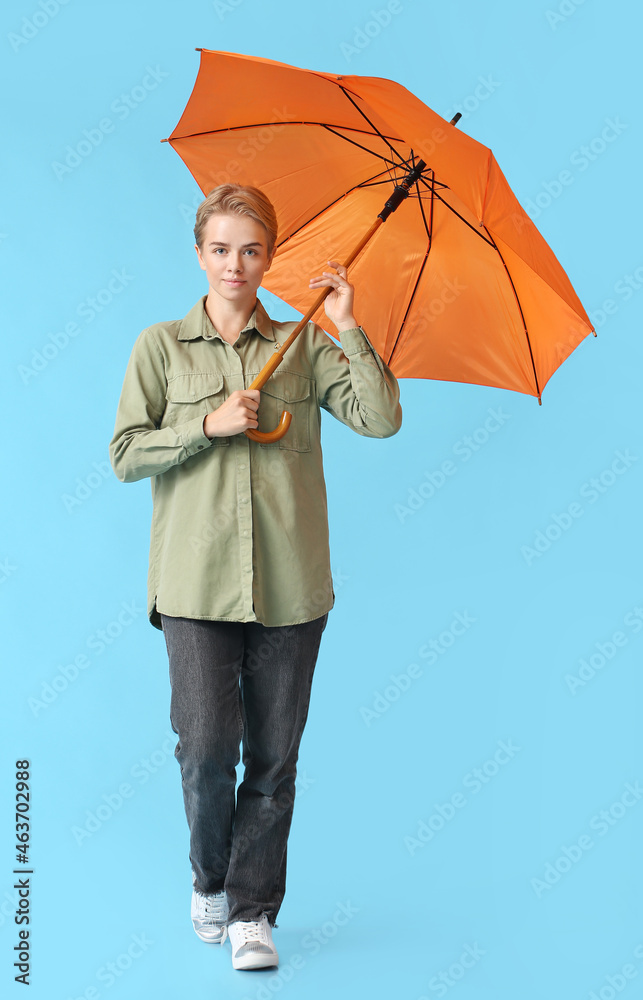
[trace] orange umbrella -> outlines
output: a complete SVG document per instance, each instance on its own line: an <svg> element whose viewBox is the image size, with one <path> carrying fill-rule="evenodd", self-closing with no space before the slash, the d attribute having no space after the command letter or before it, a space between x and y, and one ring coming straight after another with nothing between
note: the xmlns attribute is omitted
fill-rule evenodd
<svg viewBox="0 0 643 1000"><path fill-rule="evenodd" d="M552 374L593 327L563 268L513 194L491 151L441 118L398 83L383 79L313 72L261 58L203 50L194 91L169 141L185 162L205 195L219 183L235 182L263 188L275 206L279 224L277 252L263 285L302 312L311 304L307 278L329 259L343 259L377 216L392 191L421 159L425 163L405 203L376 231L351 268L351 280L358 289L360 319L373 345L398 377L418 377L503 387L539 397ZM321 296L311 317L331 335L338 333L324 314Z"/></svg>

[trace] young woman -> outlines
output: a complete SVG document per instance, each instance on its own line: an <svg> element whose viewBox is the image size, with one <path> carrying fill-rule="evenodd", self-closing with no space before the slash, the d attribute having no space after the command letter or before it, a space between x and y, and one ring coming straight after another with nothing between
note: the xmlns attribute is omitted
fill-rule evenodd
<svg viewBox="0 0 643 1000"><path fill-rule="evenodd" d="M273 206L259 189L229 184L215 188L196 211L196 254L208 280L208 291L182 320L155 324L141 332L133 348L123 384L110 451L113 470L123 483L151 477L153 501L147 611L152 625L163 630L168 651L171 687L171 723L179 738L175 754L180 765L193 871L192 919L196 933L205 941L231 941L234 968L271 967L279 962L271 934L285 893L287 841L293 812L297 760L321 636L334 601L329 552L327 511L320 439L321 407L362 435L387 438L401 426L398 383L357 324L353 312L354 290L339 262L309 282L310 289L333 288L325 300L326 313L340 331L341 347L311 322L299 336L262 391L247 388L295 324L270 320L256 294L274 254L278 226ZM284 408L294 415L286 436L271 444L252 442L243 432L248 429L273 430ZM234 795L241 744L245 775Z"/></svg>

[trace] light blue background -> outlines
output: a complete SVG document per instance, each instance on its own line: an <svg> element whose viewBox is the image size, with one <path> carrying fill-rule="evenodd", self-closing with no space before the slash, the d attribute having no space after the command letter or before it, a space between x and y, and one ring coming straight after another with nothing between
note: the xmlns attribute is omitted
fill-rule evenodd
<svg viewBox="0 0 643 1000"><path fill-rule="evenodd" d="M0 249L7 290L1 302L4 350L2 599L5 618L0 886L0 975L5 996L23 995L13 980L13 761L28 756L33 772L32 1000L95 996L118 1000L212 996L263 1000L267 997L515 999L640 996L643 969L642 802L625 791L643 777L640 744L642 561L641 327L643 272L641 242L640 10L633 0L438 2L403 1L388 26L360 49L353 43L384 2L260 3L70 1L46 18L36 0L18 0L1 17L5 157ZM199 943L190 926L187 833L168 717L169 687L163 635L149 626L144 611L151 501L149 483L122 486L105 465L125 366L138 331L155 321L183 316L205 289L191 243L191 215L199 193L182 161L162 139L171 133L188 99L198 68L197 46L260 55L314 69L395 78L447 118L461 105L469 109L458 127L492 148L509 182L566 269L599 334L584 341L545 387L542 408L533 398L483 387L403 380L404 425L392 440L367 441L327 418L324 437L337 600L323 641L300 759L300 788L289 846L289 884L275 936L281 955L281 973L233 973L228 951ZM115 128L71 172L57 178L54 165L106 116ZM457 470L410 515L395 512L449 458ZM126 118L114 110L150 68L160 68L158 84ZM24 377L51 339L75 321L77 331L39 371ZM108 286L113 270L126 273L125 286L93 317L86 302ZM567 680L591 656L597 672L573 693ZM455 612L475 620L446 649ZM555 520L575 502L583 512L556 532ZM88 663L64 687L63 672L82 653ZM269 295L264 298L277 319L292 313ZM484 432L490 409L504 414L494 433ZM442 644L433 664L421 650L433 638ZM135 607L131 621L117 633L122 604ZM609 142L599 140L608 120L621 123ZM499 740L520 749L498 759ZM467 435L481 446L465 461ZM573 175L565 187L553 183L564 169ZM459 964L466 945L478 957ZM477 99L481 78L492 93ZM478 791L472 772L486 768ZM121 963L112 982L108 962Z"/></svg>

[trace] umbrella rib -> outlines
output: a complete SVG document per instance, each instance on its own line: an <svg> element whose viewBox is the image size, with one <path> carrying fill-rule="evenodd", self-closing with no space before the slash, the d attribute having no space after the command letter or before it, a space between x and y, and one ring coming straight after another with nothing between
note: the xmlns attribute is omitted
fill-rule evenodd
<svg viewBox="0 0 643 1000"><path fill-rule="evenodd" d="M323 124L320 126L343 140L358 147L371 155L376 157L384 162L389 164L394 167L399 165L395 161L360 144L337 131L331 126ZM370 134L365 132L364 134Z"/></svg>
<svg viewBox="0 0 643 1000"><path fill-rule="evenodd" d="M392 357L396 348L410 310L412 305L429 256L430 246L428 246L424 259L420 268L401 324L396 339L390 352L386 363L390 367Z"/></svg>
<svg viewBox="0 0 643 1000"><path fill-rule="evenodd" d="M520 315L523 328L527 341L532 368L539 402L541 401L541 392L531 343L520 301L514 283L507 265L495 241L485 228L486 236L481 233L479 229L473 226L452 206L439 195L431 184L432 194L474 232L496 251L504 267L512 289ZM401 333L406 318L406 313L399 332ZM428 186L428 182L421 176L422 183ZM394 350L400 335L400 333L392 350ZM389 362L393 352L391 351Z"/></svg>
<svg viewBox="0 0 643 1000"><path fill-rule="evenodd" d="M282 241L276 244L277 248L284 246L288 241L300 231L305 228L313 221L340 201L349 194L358 189L365 186L369 186L369 181L373 181L380 174L376 174L366 182L356 184L320 209L317 213L309 217L296 229L291 233Z"/></svg>
<svg viewBox="0 0 643 1000"><path fill-rule="evenodd" d="M525 335L527 341L537 394L538 401L541 403L541 392L538 379L532 347L523 311L517 291L508 267L500 250L494 240L490 235L491 244L497 252L504 267L512 289L520 315Z"/></svg>
<svg viewBox="0 0 643 1000"><path fill-rule="evenodd" d="M277 125L281 127L305 125L309 126L330 127L327 123L316 121L305 121L270 121L233 126L217 129L209 129L183 135L171 137L165 141L173 142L177 140L190 139L208 135L218 135L228 132L258 129ZM368 130L339 125L335 128L342 129L369 136L374 134ZM388 144L388 139L376 130L377 134ZM390 147L399 157L400 155L394 148ZM396 138L395 141L402 141Z"/></svg>
<svg viewBox="0 0 643 1000"><path fill-rule="evenodd" d="M366 182L360 183L357 187L364 188L374 186L378 186L391 183L390 175L385 178L381 180L377 180Z"/></svg>
<svg viewBox="0 0 643 1000"><path fill-rule="evenodd" d="M427 223L421 198L418 198L423 221L427 235L428 240L428 244L424 259L418 273L417 278L396 338L388 357L387 363L390 367L391 360L397 345L413 302L427 262L431 250L432 244L433 213L434 199L434 191L435 171L431 170L432 177L431 188L430 221L428 225Z"/></svg>
<svg viewBox="0 0 643 1000"><path fill-rule="evenodd" d="M345 88L340 86L340 89L362 117L365 119L377 135L386 143L392 154L400 158L400 165L403 166L407 164L407 162L396 149L392 146L387 137L385 137L353 99Z"/></svg>
<svg viewBox="0 0 643 1000"><path fill-rule="evenodd" d="M442 204L454 214L478 236L490 246L496 246L491 239L484 236L479 229L473 226L451 205L436 192L435 191L435 196ZM425 183L424 179L420 178Z"/></svg>
<svg viewBox="0 0 643 1000"><path fill-rule="evenodd" d="M418 193L418 200L423 221L429 242L429 252L431 248L434 198L435 180L435 171L431 169L431 187L430 210L430 222L428 225L427 223L422 200Z"/></svg>
<svg viewBox="0 0 643 1000"><path fill-rule="evenodd" d="M379 181L365 182L359 185L360 187L375 186L390 183L391 179L390 176L387 178ZM436 181L432 181L431 188L435 187L448 190L448 186L442 182ZM413 198L415 194L409 190L409 198ZM419 201L423 200L418 192L417 197Z"/></svg>

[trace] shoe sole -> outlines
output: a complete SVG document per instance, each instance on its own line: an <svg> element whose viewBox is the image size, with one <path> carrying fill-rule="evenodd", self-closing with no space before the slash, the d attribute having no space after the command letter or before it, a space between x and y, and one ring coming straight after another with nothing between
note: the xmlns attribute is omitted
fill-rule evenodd
<svg viewBox="0 0 643 1000"><path fill-rule="evenodd" d="M238 958L232 957L232 965L235 970L242 970L268 968L278 966L279 960L277 955L273 955L251 954L253 953Z"/></svg>
<svg viewBox="0 0 643 1000"><path fill-rule="evenodd" d="M223 929L215 935L199 930L195 926L194 928L196 935L203 941L207 943L221 943L225 937Z"/></svg>

